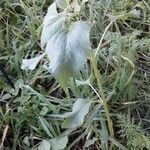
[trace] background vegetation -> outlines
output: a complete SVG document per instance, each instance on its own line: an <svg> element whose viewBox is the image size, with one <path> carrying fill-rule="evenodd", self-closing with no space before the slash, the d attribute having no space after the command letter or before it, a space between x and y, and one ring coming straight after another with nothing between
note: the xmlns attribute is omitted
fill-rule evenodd
<svg viewBox="0 0 150 150"><path fill-rule="evenodd" d="M50 148L54 150L65 149L79 150L84 149L101 149L105 150L110 149L136 149L134 150L150 149L150 87L150 28L150 2L145 0L91 0L79 1L80 10L77 18L90 21L92 25L90 36L93 52L97 52L97 58L90 57L82 70L76 74L75 78L69 81L69 94L70 98L67 97L63 89L49 72L45 71L42 65L44 60L40 62L35 71L25 71L21 70L22 58L30 58L42 53L40 45L40 38L43 19L52 0L0 0L0 63L5 69L15 86L15 89L6 83L3 74L0 72L0 144L0 149L9 150L26 150L34 149L49 150ZM79 102L77 113L69 114L64 117L62 114L71 112L75 102ZM90 102L90 107L86 104L87 116L81 116L84 114L85 98ZM76 122L76 118L79 118L80 126L71 128ZM107 102L106 106L100 101L102 96ZM58 8L60 12L63 10Z"/></svg>

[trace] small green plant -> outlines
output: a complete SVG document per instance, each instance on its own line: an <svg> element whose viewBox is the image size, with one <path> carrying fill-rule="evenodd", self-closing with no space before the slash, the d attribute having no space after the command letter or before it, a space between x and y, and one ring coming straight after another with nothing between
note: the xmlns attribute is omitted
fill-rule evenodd
<svg viewBox="0 0 150 150"><path fill-rule="evenodd" d="M150 137L145 133L142 130L140 123L137 125L135 125L135 119L132 119L128 116L122 115L118 115L118 126L122 129L120 129L119 133L122 138L126 138L127 139L126 142L128 149L135 149L140 150L146 148L146 149L150 149Z"/></svg>
<svg viewBox="0 0 150 150"><path fill-rule="evenodd" d="M46 53L50 62L48 63L47 68L58 81L65 91L68 97L68 80L81 69L87 60L87 56L89 55L96 78L98 84L100 97L100 101L104 107L106 114L109 128L111 136L113 136L113 129L111 119L110 117L106 99L104 93L100 76L94 56L90 46L90 25L92 22L80 20L81 14L79 18L80 9L85 2L80 3L76 2L70 4L66 2L66 6L59 1L56 1L49 7L43 23L43 28L41 38L41 46L45 51L45 53L41 55L36 58L28 59L24 59L22 65L22 69L29 69L33 70ZM59 13L57 11L57 4L60 8L64 8L63 12ZM80 8L76 9L77 5Z"/></svg>

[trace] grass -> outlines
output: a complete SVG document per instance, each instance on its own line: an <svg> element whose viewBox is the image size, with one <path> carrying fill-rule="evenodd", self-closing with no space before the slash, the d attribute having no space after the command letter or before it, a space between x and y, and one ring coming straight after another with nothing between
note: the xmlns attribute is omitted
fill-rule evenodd
<svg viewBox="0 0 150 150"><path fill-rule="evenodd" d="M42 23L48 7L53 2L49 0L40 1L36 0L28 0L24 1L20 0L0 0L0 63L5 69L16 88L14 89L4 81L4 77L1 71L0 74L0 149L9 150L25 150L38 149L43 144L49 146L47 141L50 141L52 148L55 149L52 145L60 145L61 149L74 149L78 150L83 149L100 149L104 150L111 149L150 149L150 108L150 87L150 52L149 48L150 42L150 2L147 0L136 1L138 0L110 0L102 1L90 0L83 5L81 11L78 15L79 19L87 20L91 22L92 26L90 35L92 48L92 53L84 67L75 77L69 81L69 96L67 97L63 89L53 77L50 73L46 72L42 65L46 58L42 60L34 71L25 71L21 70L22 58L31 58L42 53L40 45L40 38L42 27ZM73 129L66 129L62 127L64 120L61 115L67 112L71 112L74 104L79 98L89 100L91 104L88 113L84 119L84 123L77 128ZM65 137L67 134L67 144Z"/></svg>

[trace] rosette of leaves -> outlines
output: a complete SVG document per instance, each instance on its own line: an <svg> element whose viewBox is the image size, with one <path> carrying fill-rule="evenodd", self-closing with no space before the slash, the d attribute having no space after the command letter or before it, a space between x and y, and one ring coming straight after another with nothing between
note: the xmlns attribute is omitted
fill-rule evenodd
<svg viewBox="0 0 150 150"><path fill-rule="evenodd" d="M88 21L84 21L80 20L76 21L76 17L77 13L74 11L70 11L70 9L74 7L71 4L67 6L65 5L70 3L63 3L62 7L61 8L64 8L62 12L58 14L57 7L57 3L59 7L59 9L61 4L59 1L55 1L48 9L48 11L44 19L43 24L43 28L41 36L41 47L45 52L41 55L37 57L30 59L23 59L22 64L22 69L27 69L34 70L41 59L46 55L49 60L49 63L46 68L55 78L60 84L64 89L65 87L66 89L69 78L74 76L81 69L85 63L87 59L88 53L90 49L90 40L89 36L90 32L90 25Z"/></svg>

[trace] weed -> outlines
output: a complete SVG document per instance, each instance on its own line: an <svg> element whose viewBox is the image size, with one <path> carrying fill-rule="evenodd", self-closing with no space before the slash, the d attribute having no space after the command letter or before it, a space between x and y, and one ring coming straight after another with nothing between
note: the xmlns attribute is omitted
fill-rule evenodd
<svg viewBox="0 0 150 150"><path fill-rule="evenodd" d="M130 1L118 0L77 0L63 0L56 0L57 13L55 27L51 25L47 28L42 24L47 13L48 8L51 4L55 4L51 0L47 1L29 0L24 1L20 0L1 0L0 5L0 63L3 68L14 85L15 89L8 85L3 78L0 78L0 149L8 150L45 149L47 150L52 149L101 149L105 150L110 149L149 149L150 141L150 133L149 129L150 117L149 105L150 93L149 84L150 86L150 57L149 53L150 37L150 2L145 0L140 1L134 0ZM45 36L49 36L53 29L57 28L58 24L58 33L53 40L44 39ZM62 52L58 60L57 58L57 52ZM45 56L45 49L48 43L47 54ZM26 60L24 66L22 66L22 59ZM3 72L0 71L0 76L4 77ZM42 40L41 37L45 28L45 32ZM65 48L68 43L70 49ZM43 39L44 45L40 46ZM52 22L51 18L47 23ZM71 51L68 56L69 49ZM67 39L68 35L71 38Z"/></svg>

